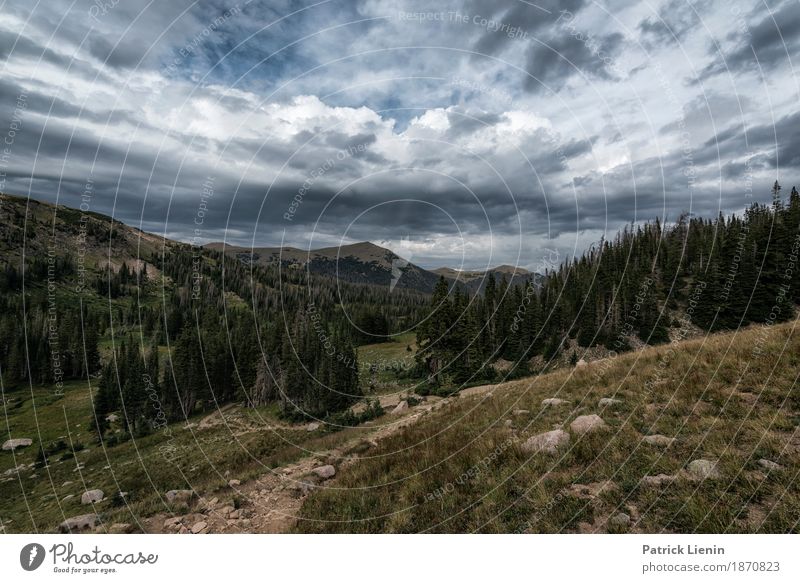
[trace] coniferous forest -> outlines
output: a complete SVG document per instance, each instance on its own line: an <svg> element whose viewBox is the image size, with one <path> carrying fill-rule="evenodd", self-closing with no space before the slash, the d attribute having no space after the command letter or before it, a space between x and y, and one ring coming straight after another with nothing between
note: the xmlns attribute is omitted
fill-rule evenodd
<svg viewBox="0 0 800 583"><path fill-rule="evenodd" d="M712 331L738 328L753 323L773 323L790 319L800 298L800 269L796 268L800 239L800 197L794 187L786 198L775 182L772 205L754 204L741 215L712 218L682 216L669 225L656 221L631 226L562 266L515 285L489 274L482 293L469 293L466 287L441 277L432 294L347 282L294 269L241 262L217 251L165 242L120 265L103 264L101 250L89 264L66 245L51 253L5 255L0 277L0 361L5 392L13 392L31 384L55 384L86 378L97 386L92 423L101 438L106 438L108 414L120 411L129 435L145 434L163 423L178 421L233 401L256 407L274 404L286 420L335 418L344 423L358 422L348 408L364 396L356 346L383 341L416 322L416 366L398 374L414 379L417 393L449 392L468 385L542 372L557 361L575 363L583 350L599 347L618 354L643 344L662 344L691 330ZM123 244L126 227L101 215L80 218L75 210L59 208L57 230L89 240L97 251ZM43 250L47 235L24 229L25 201L6 196L4 243L9 248L25 240L31 249Z"/></svg>

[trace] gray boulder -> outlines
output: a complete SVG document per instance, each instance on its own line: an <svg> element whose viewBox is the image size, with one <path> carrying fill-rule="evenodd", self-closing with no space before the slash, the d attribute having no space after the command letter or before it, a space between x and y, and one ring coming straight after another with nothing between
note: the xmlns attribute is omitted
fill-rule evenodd
<svg viewBox="0 0 800 583"><path fill-rule="evenodd" d="M643 441L651 445L658 446L667 447L671 445L676 439L659 434L643 436Z"/></svg>
<svg viewBox="0 0 800 583"><path fill-rule="evenodd" d="M17 438L15 439L10 439L4 442L2 446L2 451L12 451L18 448L28 447L33 443L32 439L28 438Z"/></svg>
<svg viewBox="0 0 800 583"><path fill-rule="evenodd" d="M313 473L323 479L329 479L333 477L336 473L336 468L332 465L323 465L325 466L318 467L313 470Z"/></svg>
<svg viewBox="0 0 800 583"><path fill-rule="evenodd" d="M570 438L569 434L561 429L557 429L530 437L522 446L523 450L530 453L546 453L552 455L557 454L567 448L569 444Z"/></svg>
<svg viewBox="0 0 800 583"><path fill-rule="evenodd" d="M92 529L100 522L97 514L86 514L69 518L62 522L59 526L59 531L62 533L72 533L84 531Z"/></svg>
<svg viewBox="0 0 800 583"><path fill-rule="evenodd" d="M600 407L604 407L613 406L621 403L622 401L618 399L612 398L601 398L598 403Z"/></svg>
<svg viewBox="0 0 800 583"><path fill-rule="evenodd" d="M629 526L631 522L631 517L627 513L621 512L609 518L609 525L614 526L618 526L622 527Z"/></svg>
<svg viewBox="0 0 800 583"><path fill-rule="evenodd" d="M687 467L687 470L691 478L701 480L717 478L719 477L719 472L717 468L717 462L703 459L693 460Z"/></svg>
<svg viewBox="0 0 800 583"><path fill-rule="evenodd" d="M761 459L757 461L761 467L770 471L777 471L783 469L783 466L777 463L770 460L765 459Z"/></svg>
<svg viewBox="0 0 800 583"><path fill-rule="evenodd" d="M167 492L166 491L165 496L166 502L170 505L188 504L191 500L195 493L191 490L171 490Z"/></svg>
<svg viewBox="0 0 800 583"><path fill-rule="evenodd" d="M585 415L577 417L570 425L571 430L575 433L581 435L598 431L607 427L606 423L597 414L592 414L590 415Z"/></svg>
<svg viewBox="0 0 800 583"><path fill-rule="evenodd" d="M81 504L85 505L99 503L104 499L104 492L99 489L95 489L84 492L81 497Z"/></svg>
<svg viewBox="0 0 800 583"><path fill-rule="evenodd" d="M545 406L557 406L569 403L566 400L558 398L547 398L542 401L542 405Z"/></svg>
<svg viewBox="0 0 800 583"><path fill-rule="evenodd" d="M408 405L407 401L404 400L399 402L395 408L391 411L391 414L394 415L400 414L407 410L408 409Z"/></svg>

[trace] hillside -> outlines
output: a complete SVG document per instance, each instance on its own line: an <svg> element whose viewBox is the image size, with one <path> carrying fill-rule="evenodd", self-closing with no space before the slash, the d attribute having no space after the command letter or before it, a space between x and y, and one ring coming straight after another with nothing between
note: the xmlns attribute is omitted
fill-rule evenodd
<svg viewBox="0 0 800 583"><path fill-rule="evenodd" d="M271 406L254 410L232 405L114 446L98 446L83 421L90 411L89 391L79 383L70 384L61 398L44 389L6 397L7 426L14 437L28 436L55 444L46 467L38 463L34 446L0 454L0 526L8 532L50 532L64 519L96 511L98 532L448 532L797 532L800 507L800 396L796 383L800 344L795 321L651 348L535 377L464 390L460 396L413 398L400 393L383 399L388 413L370 423L337 431L329 427L280 422ZM525 447L533 436L558 428L569 434L570 441L553 455ZM597 414L607 427L581 436L570 426L578 416ZM80 504L81 492L97 488L106 498L92 507ZM716 464L704 479L702 462ZM544 399L561 399L560 404L544 405Z"/></svg>
<svg viewBox="0 0 800 583"><path fill-rule="evenodd" d="M61 205L54 205L27 198L0 193L0 256L6 263L19 264L24 253L28 258L44 258L49 252L59 256L69 252L76 255L80 252L86 267L102 269L109 266L116 271L124 261L132 268L138 270L142 265L141 260L174 248L184 248L188 250L188 246L141 230L99 213L85 212ZM155 275L154 266L150 265L150 273Z"/></svg>
<svg viewBox="0 0 800 583"><path fill-rule="evenodd" d="M644 350L532 378L466 391L384 439L343 470L332 486L316 490L304 503L296 530L303 532L730 532L800 532L800 391L797 386L797 371L800 364L800 339L796 321L772 327L760 326ZM552 455L532 448L531 437L562 428L570 440ZM585 415L599 415L605 427L581 436L571 424Z"/></svg>
<svg viewBox="0 0 800 583"><path fill-rule="evenodd" d="M428 293L432 293L439 276L419 267L388 250L369 242L362 242L354 244L311 250L305 250L289 247L276 247L252 248L232 246L221 243L209 243L206 248L224 252L247 264L272 265L280 263L286 266L305 269L313 274L336 278L345 282L368 284L390 288L406 289Z"/></svg>

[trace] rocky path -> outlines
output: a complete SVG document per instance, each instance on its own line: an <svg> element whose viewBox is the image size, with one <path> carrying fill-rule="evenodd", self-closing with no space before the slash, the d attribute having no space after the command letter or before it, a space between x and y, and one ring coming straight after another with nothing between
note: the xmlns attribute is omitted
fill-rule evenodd
<svg viewBox="0 0 800 583"><path fill-rule="evenodd" d="M430 398L416 407L403 408L382 418L380 424L362 426L365 431L360 435L329 451L316 452L294 463L267 471L258 477L241 483L237 480L230 480L228 490L213 496L186 494L191 500L175 513L161 513L141 521L147 533L285 533L294 526L305 498L315 488L335 486L337 472L358 459L350 452L367 450L378 446L379 441L416 422L425 414L448 403L448 399ZM402 401L386 399L386 405L396 407ZM209 423L219 422L219 418L212 418Z"/></svg>

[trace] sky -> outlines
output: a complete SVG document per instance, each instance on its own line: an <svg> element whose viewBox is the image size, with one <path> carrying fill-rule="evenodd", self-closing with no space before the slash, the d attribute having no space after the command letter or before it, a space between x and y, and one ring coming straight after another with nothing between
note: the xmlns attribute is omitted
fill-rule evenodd
<svg viewBox="0 0 800 583"><path fill-rule="evenodd" d="M581 253L629 224L653 220L672 222L683 212L706 217L741 211L754 202L769 202L772 183L779 179L786 195L800 177L800 84L793 68L800 60L800 1L469 0L458 2L383 0L261 1L11 0L0 7L0 191L104 213L142 229L200 245L217 240L237 245L315 248L370 240L422 266L476 269L508 263L532 270Z"/></svg>

